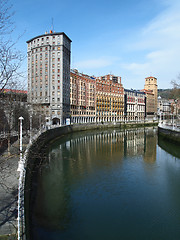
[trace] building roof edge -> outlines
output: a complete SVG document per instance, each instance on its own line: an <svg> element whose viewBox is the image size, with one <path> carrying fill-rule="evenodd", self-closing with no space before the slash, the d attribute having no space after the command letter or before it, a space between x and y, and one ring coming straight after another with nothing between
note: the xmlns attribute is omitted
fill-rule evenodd
<svg viewBox="0 0 180 240"><path fill-rule="evenodd" d="M27 40L26 43L28 43L32 41L37 38L48 36L59 35L63 35L67 38L68 38L71 43L73 41L63 32L52 32L54 33L50 33L39 35L30 39L31 40Z"/></svg>

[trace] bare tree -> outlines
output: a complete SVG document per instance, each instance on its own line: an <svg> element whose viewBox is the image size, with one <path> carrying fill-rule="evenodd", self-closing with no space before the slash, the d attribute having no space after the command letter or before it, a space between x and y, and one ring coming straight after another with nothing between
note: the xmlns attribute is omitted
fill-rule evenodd
<svg viewBox="0 0 180 240"><path fill-rule="evenodd" d="M13 31L13 26L14 24L12 20L12 16L14 15L14 12L12 8L12 4L10 4L8 0L0 0L0 10L1 8L0 13L0 33L1 37L6 34L8 34Z"/></svg>
<svg viewBox="0 0 180 240"><path fill-rule="evenodd" d="M172 80L171 83L174 89L175 88L180 88L180 73L177 78L177 80Z"/></svg>
<svg viewBox="0 0 180 240"><path fill-rule="evenodd" d="M13 45L10 44L10 41L9 44L5 45L0 44L0 91L1 91L6 87L7 87L11 80L12 81L13 81L19 77L21 73L17 71L19 70L23 60L23 56L22 55L19 51L15 51L13 48Z"/></svg>
<svg viewBox="0 0 180 240"><path fill-rule="evenodd" d="M180 99L180 73L179 76L178 75L177 80L172 80L171 83L173 87L171 93L171 98L178 99Z"/></svg>
<svg viewBox="0 0 180 240"><path fill-rule="evenodd" d="M16 44L20 37L18 36L12 39L12 32L14 31L15 27L12 16L14 15L13 7L9 0L0 0L0 94L4 94L4 89L7 88L12 89L21 89L19 80L21 76L20 68L24 58L23 54L18 50L16 48ZM12 146L10 157L6 152L0 155L0 230L4 228L4 231L7 231L7 234L16 233L17 204L17 192L18 182L17 163L19 158L18 143ZM2 123L4 131L4 123L8 120L8 125L6 130L10 136L5 140L9 141L13 125L9 123L13 117L14 113L14 96L12 91L9 95L9 99L1 103L0 110L0 126ZM17 88L17 84L13 84L18 82L18 88ZM9 115L9 120L8 117L8 113ZM0 141L1 144L1 138Z"/></svg>
<svg viewBox="0 0 180 240"><path fill-rule="evenodd" d="M14 13L12 10L12 5L7 1L9 0L0 0L0 91L2 91L11 81L15 81L19 77L21 73L19 72L21 64L24 59L23 55L20 51L15 48L15 46L20 36L18 36L16 40L12 42L11 35L12 31L13 32L14 28L14 24L12 20L12 15L13 17Z"/></svg>

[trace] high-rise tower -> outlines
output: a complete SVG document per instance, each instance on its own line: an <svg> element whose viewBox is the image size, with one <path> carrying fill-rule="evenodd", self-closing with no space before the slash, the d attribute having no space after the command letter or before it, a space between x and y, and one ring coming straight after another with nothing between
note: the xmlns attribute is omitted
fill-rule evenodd
<svg viewBox="0 0 180 240"><path fill-rule="evenodd" d="M27 41L28 47L28 102L31 104L33 112L45 116L47 125L56 124L63 124L70 113L70 63L71 45L71 41L67 35L63 32L57 32L57 33L50 31L50 33L46 33L43 35L37 36Z"/></svg>

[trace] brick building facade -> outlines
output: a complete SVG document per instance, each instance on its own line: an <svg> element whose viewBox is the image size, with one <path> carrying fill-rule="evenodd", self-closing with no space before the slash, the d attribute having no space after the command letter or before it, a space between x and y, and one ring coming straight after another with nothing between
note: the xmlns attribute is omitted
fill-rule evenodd
<svg viewBox="0 0 180 240"><path fill-rule="evenodd" d="M124 90L123 86L121 82L121 77L117 77L113 75L109 74L109 75L98 77L96 79L96 118L97 122L119 121L122 121L124 116Z"/></svg>
<svg viewBox="0 0 180 240"><path fill-rule="evenodd" d="M70 77L70 101L71 121L74 123L84 123L95 122L96 120L96 83L95 78L89 76L78 72L78 70L71 70Z"/></svg>

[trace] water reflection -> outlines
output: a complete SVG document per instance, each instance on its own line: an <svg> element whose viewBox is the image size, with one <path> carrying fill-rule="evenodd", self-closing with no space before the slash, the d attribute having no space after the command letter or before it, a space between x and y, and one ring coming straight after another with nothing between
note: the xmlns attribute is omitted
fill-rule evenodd
<svg viewBox="0 0 180 240"><path fill-rule="evenodd" d="M61 144L61 141L53 145L49 153L49 159L55 158L55 159L59 158L59 154L63 158L62 152L72 163L77 160L80 168L82 163L87 165L87 169L92 163L94 158L91 157L95 156L99 156L101 159L101 156L109 161L114 161L114 158L110 158L115 155L114 154L118 156L118 159L121 159L125 156L138 156L136 155L144 156L144 160L148 162L156 161L156 140L154 137L154 133L156 133L156 129L134 129L136 130L114 131L100 132L95 134L93 133L88 133L84 137L84 134L76 134L76 137L70 136L65 142ZM83 162L85 157L87 161ZM76 155L76 159L72 158Z"/></svg>
<svg viewBox="0 0 180 240"><path fill-rule="evenodd" d="M35 193L31 200L31 209L32 213L31 222L31 226L32 230L30 239L69 239L73 240L88 239L94 240L99 239L164 239L167 233L163 234L157 230L163 221L167 202L163 202L170 191L166 187L173 188L163 179L166 174L170 177L172 174L166 171L163 164L164 153L157 149L157 144L156 129L115 130L70 134L57 141L49 147L46 159L36 175L33 192ZM157 219L157 211L161 210ZM152 237L147 238L147 233ZM160 167L161 161L163 167ZM176 195L176 199L180 196Z"/></svg>

